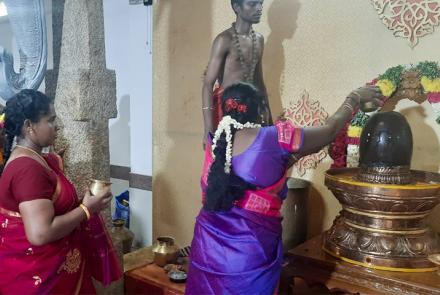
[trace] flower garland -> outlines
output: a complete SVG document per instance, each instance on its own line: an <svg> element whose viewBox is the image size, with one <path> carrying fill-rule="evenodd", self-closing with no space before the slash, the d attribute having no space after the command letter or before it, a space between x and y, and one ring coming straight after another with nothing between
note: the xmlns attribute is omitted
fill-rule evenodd
<svg viewBox="0 0 440 295"><path fill-rule="evenodd" d="M216 144L222 133L225 132L226 136L227 145L226 152L226 160L224 169L225 173L229 174L231 165L232 157L232 137L231 126L238 130L246 128L258 128L262 125L248 122L242 124L237 121L228 115L223 117L218 126L213 139L212 152L212 156L215 161L215 156L214 151L216 147Z"/></svg>
<svg viewBox="0 0 440 295"><path fill-rule="evenodd" d="M346 167L357 167L359 160L359 150L360 138L362 130L370 116L362 112L357 112L351 122L347 130L347 150Z"/></svg>
<svg viewBox="0 0 440 295"><path fill-rule="evenodd" d="M394 94L400 85L402 78L402 74L406 71L414 71L418 72L423 90L426 95L428 101L432 106L436 114L436 122L440 125L440 69L437 62L425 61L416 65L412 65L405 67L401 65L390 68L376 79L366 84L378 86L382 94L385 98L385 101ZM334 161L331 167L357 167L359 159L359 138L363 128L368 120L369 116L361 111L359 111L352 120L338 135L330 147L330 155Z"/></svg>
<svg viewBox="0 0 440 295"><path fill-rule="evenodd" d="M437 123L440 124L440 71L438 63L432 62L423 62L418 65L417 69L421 76L421 83L425 93L426 93L428 101L434 109L437 117L436 120Z"/></svg>

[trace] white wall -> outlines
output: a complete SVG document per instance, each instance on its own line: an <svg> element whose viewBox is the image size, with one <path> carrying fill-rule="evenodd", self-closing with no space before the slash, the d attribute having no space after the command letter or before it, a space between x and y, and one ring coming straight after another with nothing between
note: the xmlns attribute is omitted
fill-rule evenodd
<svg viewBox="0 0 440 295"><path fill-rule="evenodd" d="M116 70L118 117L109 121L110 133L110 161L112 165L131 167L131 173L152 176L152 171L152 72L152 56L147 41L152 23L149 12L150 7L146 7L142 5L129 5L128 1L114 0L104 0L104 16L107 68ZM130 228L135 234L135 242L139 245L147 245L152 243L152 192L130 188L130 206L132 211ZM128 182L115 181L113 189L114 193L123 191L124 184L128 190Z"/></svg>
<svg viewBox="0 0 440 295"><path fill-rule="evenodd" d="M131 121L132 122L130 131L131 137L131 173L152 176L152 75L153 71L152 60L152 44L147 44L148 39L152 34L152 7L148 7L139 6L130 6L129 10L130 30L130 42L129 46L130 50L131 66L132 103L130 107ZM144 245L148 245L152 243L153 230L152 223L152 192L138 189L130 189L132 216L131 220L133 232L138 236L137 241Z"/></svg>
<svg viewBox="0 0 440 295"><path fill-rule="evenodd" d="M116 71L116 88L118 115L116 119L110 119L109 123L110 133L110 161L112 165L126 166L130 167L130 103L131 99L130 86L130 57L128 44L130 39L129 34L129 12L128 1L106 0L104 3L104 20L105 38L106 58L107 68Z"/></svg>

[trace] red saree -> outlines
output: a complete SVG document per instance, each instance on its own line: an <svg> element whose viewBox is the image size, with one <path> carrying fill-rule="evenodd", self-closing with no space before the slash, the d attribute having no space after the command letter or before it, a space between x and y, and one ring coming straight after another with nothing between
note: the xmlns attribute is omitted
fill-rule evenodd
<svg viewBox="0 0 440 295"><path fill-rule="evenodd" d="M2 264L0 268L0 294L96 294L92 281L92 277L107 285L121 277L122 273L109 236L99 215L94 214L89 221L83 223L68 235L61 239L42 246L31 245L26 238L24 226L19 213L0 207L0 260ZM65 176L62 170L58 156L54 154L50 154L44 158L56 177L56 185L52 199L56 215L62 215L76 208L79 204L75 189ZM25 162L17 158L10 162L3 173L7 173L7 169L14 169L13 162L18 161ZM12 187L15 183L7 184ZM6 185L3 181L0 185Z"/></svg>
<svg viewBox="0 0 440 295"><path fill-rule="evenodd" d="M214 88L213 93L213 99L214 111L213 122L216 130L219 123L223 116L222 107L222 97L224 92L224 88L220 85L216 85Z"/></svg>

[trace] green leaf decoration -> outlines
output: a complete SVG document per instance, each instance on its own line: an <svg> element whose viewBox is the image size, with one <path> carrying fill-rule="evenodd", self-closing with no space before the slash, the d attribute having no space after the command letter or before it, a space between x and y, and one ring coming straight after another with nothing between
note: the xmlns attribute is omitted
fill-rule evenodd
<svg viewBox="0 0 440 295"><path fill-rule="evenodd" d="M385 79L387 79L391 81L397 87L398 87L402 79L401 76L404 70L406 69L402 66L400 65L388 69L385 73L379 76L379 78L380 80Z"/></svg>
<svg viewBox="0 0 440 295"><path fill-rule="evenodd" d="M370 116L361 111L358 111L353 118L350 123L351 126L362 127L364 127L367 121L370 117Z"/></svg>
<svg viewBox="0 0 440 295"><path fill-rule="evenodd" d="M421 62L415 67L416 71L418 71L421 76L425 76L432 80L440 77L440 73L439 66L437 62L427 61L423 61L425 62Z"/></svg>

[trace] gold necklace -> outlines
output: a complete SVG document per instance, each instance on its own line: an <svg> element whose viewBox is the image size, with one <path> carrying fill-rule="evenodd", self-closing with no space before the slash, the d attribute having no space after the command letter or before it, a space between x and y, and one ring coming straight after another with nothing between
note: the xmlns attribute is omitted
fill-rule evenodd
<svg viewBox="0 0 440 295"><path fill-rule="evenodd" d="M50 170L52 170L48 165L44 157L36 151L30 148L20 145L16 144L17 145L14 147L19 147L25 150L29 151L38 156L38 158L42 160L44 165L46 165L44 166Z"/></svg>

